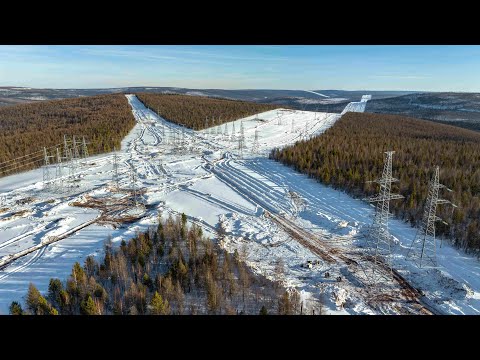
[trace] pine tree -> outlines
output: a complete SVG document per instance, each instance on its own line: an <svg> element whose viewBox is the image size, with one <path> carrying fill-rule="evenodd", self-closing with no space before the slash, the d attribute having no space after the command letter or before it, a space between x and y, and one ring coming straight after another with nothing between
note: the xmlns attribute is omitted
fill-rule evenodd
<svg viewBox="0 0 480 360"><path fill-rule="evenodd" d="M283 295L278 301L278 314L281 315L290 315L291 313L291 306L290 299L288 294L289 293L285 291Z"/></svg>
<svg viewBox="0 0 480 360"><path fill-rule="evenodd" d="M39 309L40 299L42 296L38 290L33 283L30 283L27 295L26 302L27 309L33 314L35 315L37 314Z"/></svg>
<svg viewBox="0 0 480 360"><path fill-rule="evenodd" d="M10 304L9 311L10 315L23 315L23 310L21 306L18 302L14 301Z"/></svg>
<svg viewBox="0 0 480 360"><path fill-rule="evenodd" d="M168 315L170 311L168 301L163 299L162 297L156 290L150 302L151 308L151 314L154 315Z"/></svg>
<svg viewBox="0 0 480 360"><path fill-rule="evenodd" d="M259 315L268 315L268 312L265 306L263 305L259 313Z"/></svg>
<svg viewBox="0 0 480 360"><path fill-rule="evenodd" d="M81 314L84 315L96 315L98 314L96 306L90 294L88 294L85 299L81 304Z"/></svg>
<svg viewBox="0 0 480 360"><path fill-rule="evenodd" d="M88 278L85 272L91 270L81 268L77 262L72 268L72 272L64 288L59 279L50 279L48 298L53 302L53 307L31 283L26 302L26 313L39 315L74 314L92 315L97 314L171 314L182 314L185 308L193 314L204 313L232 314L239 310L245 313L249 311L248 302L254 298L253 308L257 308L260 300L267 304L273 300L280 300L283 313L290 313L291 306L283 298L279 299L280 294L273 289L272 282L257 283L256 278L243 263L233 264L230 255L206 238L199 237L199 227L193 226L187 230L189 242L179 242L174 246L168 259L163 259L156 263L152 262L148 255L158 249L162 245L151 242L149 233L140 233L119 249L110 248L105 254L103 264ZM167 245L179 236L181 228L181 217L163 224ZM239 301L235 288L242 286L243 308L238 310ZM263 299L259 299L258 287L254 288L249 285L252 280L254 284L260 284L263 290ZM22 308L12 303L10 313L22 313ZM139 266L138 256L145 256L145 267ZM187 305L185 303L184 288L189 293ZM192 247L192 251L183 257L188 247ZM196 244L199 240L201 245L197 252ZM264 304L265 309L259 311L263 314L267 308ZM242 257L237 251L237 258Z"/></svg>
<svg viewBox="0 0 480 360"><path fill-rule="evenodd" d="M60 293L63 289L63 285L59 279L50 279L48 291L48 298L54 306L59 306L61 302L60 299Z"/></svg>

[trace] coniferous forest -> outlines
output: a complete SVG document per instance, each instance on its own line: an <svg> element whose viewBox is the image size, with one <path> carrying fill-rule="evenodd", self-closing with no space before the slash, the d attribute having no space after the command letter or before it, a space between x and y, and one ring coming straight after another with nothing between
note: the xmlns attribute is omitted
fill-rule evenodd
<svg viewBox="0 0 480 360"><path fill-rule="evenodd" d="M166 120L198 130L205 129L205 120L208 116L209 127L213 126L213 117L216 125L246 117L262 112L279 108L275 105L264 104L242 101L213 98L197 96L170 94L139 93L135 95L147 107L154 111Z"/></svg>
<svg viewBox="0 0 480 360"><path fill-rule="evenodd" d="M62 143L64 134L71 136L84 136L88 142L89 153L94 154L112 151L114 146L119 147L121 141L135 125L135 119L127 100L123 94L99 95L98 96L40 102L0 107L0 164L13 159L37 152ZM21 162L22 167L18 171L24 171L43 165L40 153L31 164L26 161ZM0 176L5 175L11 167L0 167Z"/></svg>
<svg viewBox="0 0 480 360"><path fill-rule="evenodd" d="M102 261L98 263L92 256L86 259L84 266L75 262L70 277L64 282L53 277L50 281L47 294L42 295L34 284L30 285L24 304L13 302L10 307L10 314L54 315L58 314L77 315L99 315L110 314L125 315L148 314L157 315L180 314L292 314L300 312L299 293L294 291L291 295L277 283L255 274L248 268L244 261L242 251L229 254L203 235L201 228L196 225L187 225L186 215L159 221L158 227L144 233L140 233L128 242L122 241L120 247L113 247L110 241L105 242L105 255Z"/></svg>
<svg viewBox="0 0 480 360"><path fill-rule="evenodd" d="M360 113L347 113L322 135L282 149L275 149L271 152L270 157L337 189L344 190L354 196L363 198L375 194L378 190L377 185L366 182L381 177L384 163L384 152L390 150L396 151L393 157L393 176L401 180L393 185L393 190L405 196L404 200L397 200L390 203L391 211L398 217L416 226L420 225L424 203L427 197L428 185L435 165L440 166L440 182L454 191L440 190L440 196L459 206L455 209L448 205L439 205L436 213L450 225L436 222L437 235L451 239L456 246L478 254L480 250L480 133L447 125L395 115Z"/></svg>

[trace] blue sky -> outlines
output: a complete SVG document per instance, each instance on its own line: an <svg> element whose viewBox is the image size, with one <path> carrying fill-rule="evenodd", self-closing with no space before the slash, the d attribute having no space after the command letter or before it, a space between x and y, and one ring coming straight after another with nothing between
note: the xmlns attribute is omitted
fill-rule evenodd
<svg viewBox="0 0 480 360"><path fill-rule="evenodd" d="M196 88L253 89L306 89L385 90L450 91L465 91L480 92L480 46L199 46L31 46L0 46L0 86L19 86L49 88L95 88L137 86L166 86Z"/></svg>

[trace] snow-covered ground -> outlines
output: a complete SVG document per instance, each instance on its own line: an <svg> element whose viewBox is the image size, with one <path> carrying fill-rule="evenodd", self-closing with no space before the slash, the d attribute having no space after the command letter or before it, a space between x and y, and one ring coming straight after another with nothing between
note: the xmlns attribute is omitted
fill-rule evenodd
<svg viewBox="0 0 480 360"><path fill-rule="evenodd" d="M0 212L0 262L8 256L63 234L76 227L81 229L61 240L31 253L9 264L0 271L0 313L7 313L11 300L23 300L29 282L34 282L42 292L46 291L50 277L66 279L75 260L82 263L89 254L101 256L104 242L108 238L117 243L154 224L160 211L165 216L184 212L190 220L202 226L205 232L230 251L238 250L247 253L247 261L254 270L269 277L280 278L289 287L300 291L306 309L313 306L321 296L327 313L371 314L376 313L403 313L392 305L372 302L363 287L361 269L341 259L359 259L365 226L371 223L372 207L339 191L329 188L267 158L270 150L323 132L335 123L341 115L281 109L270 111L197 132L165 121L144 107L135 96L127 95L138 123L123 141L119 155L120 188L132 187L131 176L135 171L137 187L146 190L141 196L147 208L142 219L115 229L107 225L91 224L100 214L100 210L73 206L74 202L85 200L87 196L95 198L121 196L112 192L113 154L105 154L88 158L79 169L75 187L67 193L56 190L44 191L40 169L0 179L0 193L6 196L5 211ZM432 304L442 312L477 314L480 308L480 267L478 261L446 245L438 250L440 269L420 269L405 260L403 255L416 231L400 221L391 220L390 231L399 242L394 249L394 266L408 280L423 291ZM367 98L361 102L351 103L346 107L352 111L363 111ZM284 265L284 274L275 274L275 267L280 258ZM244 130L243 155L238 149L241 126ZM301 238L311 234L314 244L305 244ZM347 299L344 309L335 305L341 297ZM221 225L225 234L220 240L217 231ZM309 260L313 262L311 268L302 266ZM258 146L254 147L256 131L258 136ZM329 248L330 255L321 253ZM340 282L335 281L338 276L344 279Z"/></svg>
<svg viewBox="0 0 480 360"><path fill-rule="evenodd" d="M345 108L342 112L341 115L342 115L348 112L364 112L366 107L367 101L368 100L363 99L359 102L350 102Z"/></svg>
<svg viewBox="0 0 480 360"><path fill-rule="evenodd" d="M311 93L327 98L329 98L329 96L316 92L309 90L303 90L310 93Z"/></svg>

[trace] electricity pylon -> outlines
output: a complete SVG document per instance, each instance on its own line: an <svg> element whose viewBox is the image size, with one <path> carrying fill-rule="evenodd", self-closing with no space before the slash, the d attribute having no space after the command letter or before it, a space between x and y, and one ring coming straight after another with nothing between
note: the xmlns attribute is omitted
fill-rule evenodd
<svg viewBox="0 0 480 360"><path fill-rule="evenodd" d="M233 143L234 143L236 139L235 128L235 122L233 122L232 127L232 134L231 139Z"/></svg>
<svg viewBox="0 0 480 360"><path fill-rule="evenodd" d="M219 126L218 124L216 133L217 135L221 135L221 116L219 116Z"/></svg>
<svg viewBox="0 0 480 360"><path fill-rule="evenodd" d="M418 264L419 267L425 264L429 264L435 267L437 265L436 256L435 221L441 221L447 225L440 217L436 216L437 205L442 204L449 204L455 207L458 207L456 205L447 200L439 198L439 189L445 189L448 191L453 191L444 185L439 183L439 166L436 166L432 177L429 183L428 193L425 205L424 212L420 229L418 230L407 254L407 258L411 259Z"/></svg>
<svg viewBox="0 0 480 360"><path fill-rule="evenodd" d="M163 136L164 134L165 145L171 144L170 143L171 130L170 128L166 129L165 128L165 123L163 126Z"/></svg>
<svg viewBox="0 0 480 360"><path fill-rule="evenodd" d="M64 158L68 163L69 172L69 176L70 180L74 176L76 169L77 164L75 160L79 158L79 154L78 150L77 143L75 136L71 139L68 138L67 135L64 135Z"/></svg>
<svg viewBox="0 0 480 360"><path fill-rule="evenodd" d="M63 187L62 170L62 161L61 152L59 148L57 146L56 151L57 158L56 167L56 172L55 176L57 184L58 190L61 191Z"/></svg>
<svg viewBox="0 0 480 360"><path fill-rule="evenodd" d="M228 129L228 123L225 123L224 132L224 138L227 140L229 138Z"/></svg>
<svg viewBox="0 0 480 360"><path fill-rule="evenodd" d="M240 130L240 134L238 143L239 155L240 158L243 158L243 150L245 143L244 144L245 140L244 133L243 120L241 123Z"/></svg>
<svg viewBox="0 0 480 360"><path fill-rule="evenodd" d="M210 133L212 136L212 138L215 134L215 119L216 118L212 117L212 125L210 129Z"/></svg>
<svg viewBox="0 0 480 360"><path fill-rule="evenodd" d="M113 166L113 177L112 179L116 186L116 189L118 192L119 188L119 183L118 164L118 159L116 149L116 147L114 147Z"/></svg>
<svg viewBox="0 0 480 360"><path fill-rule="evenodd" d="M79 159L80 157L78 148L80 144L81 143L77 143L76 137L74 134L73 139L73 155L75 159Z"/></svg>
<svg viewBox="0 0 480 360"><path fill-rule="evenodd" d="M69 174L69 178L73 178L73 177L75 173L76 167L75 158L74 160L72 149L68 148L67 147L66 154L66 158L68 162Z"/></svg>
<svg viewBox="0 0 480 360"><path fill-rule="evenodd" d="M66 134L64 134L64 156L67 160L68 158L69 141Z"/></svg>
<svg viewBox="0 0 480 360"><path fill-rule="evenodd" d="M82 154L84 159L88 157L89 157L89 151L88 153L87 143L84 136L83 135L82 148Z"/></svg>
<svg viewBox="0 0 480 360"><path fill-rule="evenodd" d="M375 202L376 204L374 219L367 238L367 247L372 257L372 262L374 263L372 279L373 283L377 280L375 272L377 265L381 262L380 258L385 257L388 263L391 252L391 241L388 226L388 220L390 215L389 208L390 200L402 199L404 197L399 194L391 194L391 187L393 182L397 182L399 180L392 177L392 158L395 151L387 151L385 154L385 161L382 176L380 179L373 181L380 185L380 190L378 195L365 199L370 202Z"/></svg>
<svg viewBox="0 0 480 360"><path fill-rule="evenodd" d="M136 173L133 167L134 166L131 166L130 171L131 184L131 188L133 191L133 201L136 208L137 205L137 197L136 178Z"/></svg>
<svg viewBox="0 0 480 360"><path fill-rule="evenodd" d="M307 140L308 134L309 125L309 121L307 120L305 124L304 135L304 139Z"/></svg>
<svg viewBox="0 0 480 360"><path fill-rule="evenodd" d="M256 127L255 131L254 140L252 147L252 152L256 154L259 152L259 147L258 134L258 130Z"/></svg>
<svg viewBox="0 0 480 360"><path fill-rule="evenodd" d="M44 158L43 177L43 185L44 189L50 188L51 184L52 176L50 172L50 159L56 157L53 155L48 155L46 147L44 147Z"/></svg>

